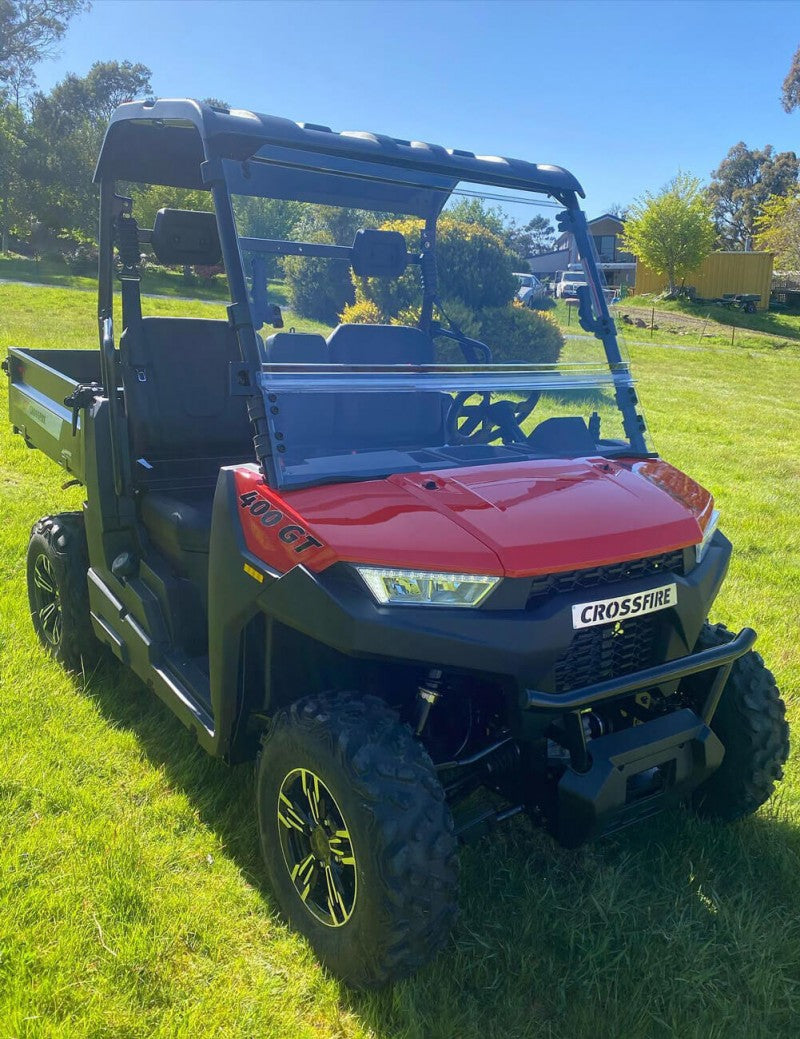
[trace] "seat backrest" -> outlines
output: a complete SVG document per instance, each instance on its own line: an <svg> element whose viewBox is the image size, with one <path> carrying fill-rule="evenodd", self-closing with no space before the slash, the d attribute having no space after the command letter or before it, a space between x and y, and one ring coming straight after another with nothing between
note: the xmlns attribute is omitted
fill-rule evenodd
<svg viewBox="0 0 800 1039"><path fill-rule="evenodd" d="M331 363L342 364L411 364L415 365L432 364L434 359L434 350L432 341L421 329L409 326L373 324L341 324L327 337Z"/></svg>
<svg viewBox="0 0 800 1039"><path fill-rule="evenodd" d="M332 435L335 409L335 393L291 393L276 394L275 409L270 416L276 433L281 434L281 443L285 450L285 459L288 464L297 464L307 457L311 448L314 455L323 455ZM273 334L266 341L266 361L274 363L290 363L329 364L328 348L325 339L320 334L284 333Z"/></svg>
<svg viewBox="0 0 800 1039"><path fill-rule="evenodd" d="M235 332L226 321L189 318L147 317L126 329L120 341L120 355L126 412L134 458L143 457L150 461L180 459L247 459L253 456L253 443L244 397L231 396L229 392L229 363L241 361Z"/></svg>
<svg viewBox="0 0 800 1039"><path fill-rule="evenodd" d="M415 393L352 393L337 394L337 409L334 431L334 441L356 448L409 448L444 444L445 395L437 392ZM338 326L328 338L330 361L336 364L392 364L424 365L434 363L434 349L432 341L421 329L413 327L365 324L344 324Z"/></svg>

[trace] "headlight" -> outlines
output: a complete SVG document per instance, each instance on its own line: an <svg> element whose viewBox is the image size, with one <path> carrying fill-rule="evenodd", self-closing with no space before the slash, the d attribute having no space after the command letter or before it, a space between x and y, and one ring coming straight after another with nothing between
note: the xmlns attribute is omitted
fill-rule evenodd
<svg viewBox="0 0 800 1039"><path fill-rule="evenodd" d="M719 517L719 510L713 510L709 520L704 530L701 542L695 546L696 550L696 562L700 563L717 528Z"/></svg>
<svg viewBox="0 0 800 1039"><path fill-rule="evenodd" d="M472 575L377 568L357 565L356 569L379 604L431 605L451 607L473 607L479 605L497 583L500 578L492 576Z"/></svg>

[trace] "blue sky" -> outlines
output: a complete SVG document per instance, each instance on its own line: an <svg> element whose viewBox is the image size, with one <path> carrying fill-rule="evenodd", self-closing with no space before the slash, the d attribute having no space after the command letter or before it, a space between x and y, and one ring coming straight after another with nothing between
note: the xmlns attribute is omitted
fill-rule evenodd
<svg viewBox="0 0 800 1039"><path fill-rule="evenodd" d="M781 83L800 40L800 4L792 0L673 2L650 0L511 2L504 0L176 0L96 0L90 12L73 21L58 58L38 67L39 85L46 90L69 70L82 74L97 59L140 60L152 68L154 91L162 96L218 96L237 106L346 129L371 130L460 148L564 165L584 183L590 216L662 185L680 168L706 179L735 142L800 152L800 112L786 116L779 101Z"/></svg>

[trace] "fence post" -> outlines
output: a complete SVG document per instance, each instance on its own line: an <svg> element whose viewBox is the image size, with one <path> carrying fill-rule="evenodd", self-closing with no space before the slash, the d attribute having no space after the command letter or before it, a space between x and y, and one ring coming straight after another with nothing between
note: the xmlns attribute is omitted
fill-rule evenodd
<svg viewBox="0 0 800 1039"><path fill-rule="evenodd" d="M651 340L653 336L654 326L654 307L652 307L651 310L651 326L650 330L651 334Z"/></svg>

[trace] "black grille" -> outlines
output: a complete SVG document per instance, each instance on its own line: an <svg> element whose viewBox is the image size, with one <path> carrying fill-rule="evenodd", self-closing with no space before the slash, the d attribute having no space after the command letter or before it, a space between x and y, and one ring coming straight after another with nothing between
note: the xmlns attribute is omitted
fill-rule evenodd
<svg viewBox="0 0 800 1039"><path fill-rule="evenodd" d="M684 565L682 549L671 552L636 560L617 563L605 566L542 576L533 579L528 599L528 608L537 606L553 595L570 593L578 590L592 588L660 573L683 574Z"/></svg>
<svg viewBox="0 0 800 1039"><path fill-rule="evenodd" d="M556 663L554 670L555 692L565 692L608 679L620 677L655 664L654 649L660 619L657 613L620 622L588 628L575 632L570 648Z"/></svg>

